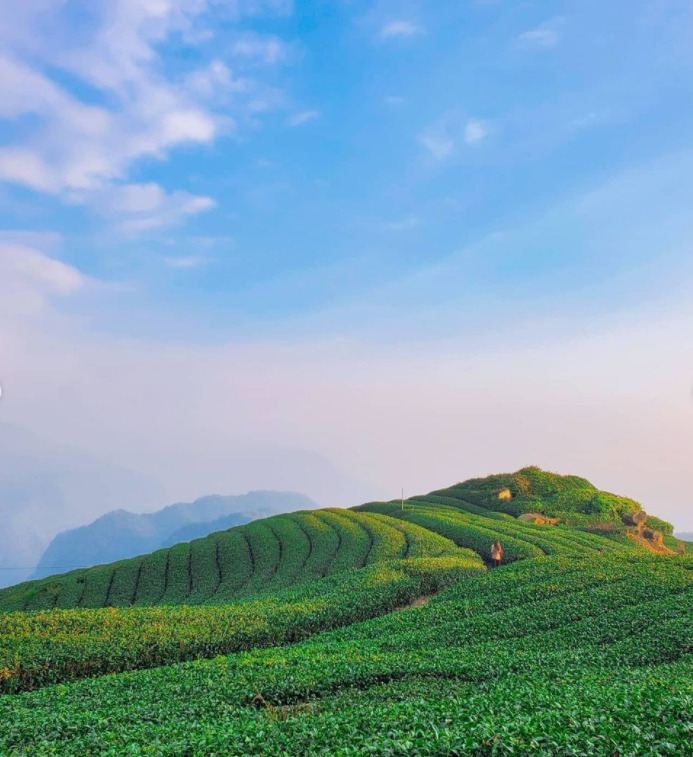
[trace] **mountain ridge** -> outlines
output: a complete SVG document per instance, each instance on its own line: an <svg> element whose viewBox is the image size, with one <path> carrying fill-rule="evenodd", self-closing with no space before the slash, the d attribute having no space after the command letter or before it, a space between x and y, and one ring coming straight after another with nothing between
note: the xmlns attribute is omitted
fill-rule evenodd
<svg viewBox="0 0 693 757"><path fill-rule="evenodd" d="M152 513L135 513L122 508L108 512L88 524L62 532L56 535L40 558L33 579L42 579L63 569L87 567L137 556L174 543L171 539L176 532L195 525L194 539L214 531L213 523L223 518L226 528L283 511L319 507L314 501L304 495L294 492L277 492L265 490L257 490L238 495L207 495L190 502L176 502ZM185 533L179 541L186 541Z"/></svg>

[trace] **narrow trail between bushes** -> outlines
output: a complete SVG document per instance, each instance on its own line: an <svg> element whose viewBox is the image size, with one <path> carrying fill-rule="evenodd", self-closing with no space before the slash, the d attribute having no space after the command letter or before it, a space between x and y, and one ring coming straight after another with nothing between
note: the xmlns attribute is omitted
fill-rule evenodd
<svg viewBox="0 0 693 757"><path fill-rule="evenodd" d="M428 595L424 595L417 597L407 604L394 608L391 612L398 612L409 609L421 607L428 605L430 602L437 594L432 594Z"/></svg>

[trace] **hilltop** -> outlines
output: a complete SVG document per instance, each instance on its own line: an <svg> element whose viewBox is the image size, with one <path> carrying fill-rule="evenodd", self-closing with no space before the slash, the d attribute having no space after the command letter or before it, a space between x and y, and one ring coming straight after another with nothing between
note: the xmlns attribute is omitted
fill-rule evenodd
<svg viewBox="0 0 693 757"><path fill-rule="evenodd" d="M528 466L514 473L493 475L482 478L471 479L433 494L454 496L489 509L517 516L527 513L534 512L580 524L588 522L618 521L625 515L643 510L639 503L631 499L600 490L586 479L572 475L563 475L545 471L535 466ZM588 516L581 520L574 516Z"/></svg>

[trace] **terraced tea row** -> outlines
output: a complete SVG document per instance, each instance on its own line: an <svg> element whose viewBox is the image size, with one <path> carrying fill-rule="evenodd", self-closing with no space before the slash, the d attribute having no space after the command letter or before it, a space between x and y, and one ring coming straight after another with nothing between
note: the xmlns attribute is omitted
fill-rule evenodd
<svg viewBox="0 0 693 757"><path fill-rule="evenodd" d="M492 544L496 540L501 540L504 550L504 559L509 562L548 555L585 556L596 553L625 554L633 551L634 547L622 544L602 536L560 526L540 526L519 521L509 516L484 509L450 497L429 496L405 501L403 510L400 502L370 503L354 508L360 512L373 512L394 517L409 523L416 524L451 540L459 546L472 549L485 559L489 559ZM451 503L459 501L459 507Z"/></svg>
<svg viewBox="0 0 693 757"><path fill-rule="evenodd" d="M532 507L544 513L562 507L578 523L585 525L605 507L611 520L639 508L636 502L600 491L583 479L547 473L536 468L526 468L516 473L472 480L407 501L403 512L400 503L371 503L349 510L321 510L277 516L133 559L61 575L0 591L0 611L106 607L225 603L270 593L317 580L337 572L381 561L422 554L439 555L453 547L439 536L476 552L488 561L492 542L501 540L506 562L551 555L620 554L649 547L643 539L637 546L613 521L602 535L564 526L536 526L511 516Z"/></svg>
<svg viewBox="0 0 693 757"><path fill-rule="evenodd" d="M685 557L592 556L548 556L466 576L426 605L338 629L290 647L275 648L74 683L0 699L0 718L7 726L0 735L0 754L42 757L112 757L125 753L166 757L184 754L266 755L355 757L364 754L404 757L555 755L619 754L678 757L688 754L693 713L693 564Z"/></svg>
<svg viewBox="0 0 693 757"><path fill-rule="evenodd" d="M276 516L136 558L88 569L80 570L0 591L0 611L224 603L272 593L294 586L306 584L345 570L400 558L441 555L456 552L455 544L419 526L381 515L333 509Z"/></svg>
<svg viewBox="0 0 693 757"><path fill-rule="evenodd" d="M465 576L485 571L484 565L476 555L456 549L456 554L442 557L412 557L341 572L309 584L294 587L269 597L220 606L178 606L57 610L0 614L0 693L11 693L88 676L133 669L152 667L240 650L295 642L317 632L382 614L424 595L437 592Z"/></svg>

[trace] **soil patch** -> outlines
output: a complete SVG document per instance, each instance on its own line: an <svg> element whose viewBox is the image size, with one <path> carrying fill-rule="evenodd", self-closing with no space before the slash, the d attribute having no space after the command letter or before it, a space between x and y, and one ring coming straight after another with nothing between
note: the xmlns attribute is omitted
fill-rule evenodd
<svg viewBox="0 0 693 757"><path fill-rule="evenodd" d="M430 595L426 595L418 597L408 604L396 608L392 612L397 612L408 609L413 608L421 607L427 605L431 601L435 594Z"/></svg>

